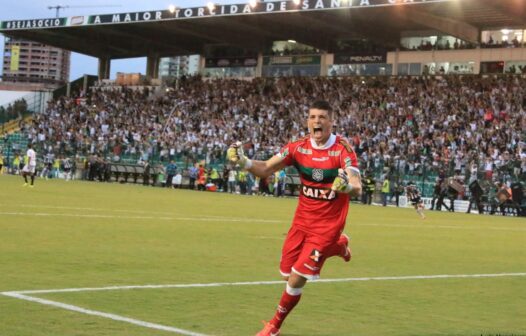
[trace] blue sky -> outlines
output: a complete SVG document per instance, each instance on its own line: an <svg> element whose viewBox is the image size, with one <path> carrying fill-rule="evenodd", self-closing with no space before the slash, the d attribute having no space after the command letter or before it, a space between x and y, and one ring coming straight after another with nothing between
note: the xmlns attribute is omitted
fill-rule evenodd
<svg viewBox="0 0 526 336"><path fill-rule="evenodd" d="M50 18L55 17L55 9L50 10L47 6L70 6L70 8L63 9L59 12L61 17L81 15L128 12L135 11L142 11L162 9L166 9L172 4L179 7L193 7L205 5L208 0L104 0L14 0L16 1L7 0L2 2L0 13L0 21L21 19ZM72 56L70 80L73 80L85 74L97 74L98 60L95 58L79 54L73 53ZM115 78L116 72L138 72L145 73L146 62L144 58L131 59L112 61L111 66L111 78ZM3 57L4 36L0 34L0 57ZM221 4L241 2L236 0L224 1L226 0L213 1Z"/></svg>

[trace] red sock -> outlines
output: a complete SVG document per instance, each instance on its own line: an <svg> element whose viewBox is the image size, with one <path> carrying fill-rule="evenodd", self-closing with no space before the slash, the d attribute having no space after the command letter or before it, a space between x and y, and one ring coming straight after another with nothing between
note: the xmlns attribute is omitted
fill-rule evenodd
<svg viewBox="0 0 526 336"><path fill-rule="evenodd" d="M297 304L300 300L302 294L293 296L287 293L287 291L284 291L282 296L276 313L270 323L274 325L275 327L279 329L287 316Z"/></svg>

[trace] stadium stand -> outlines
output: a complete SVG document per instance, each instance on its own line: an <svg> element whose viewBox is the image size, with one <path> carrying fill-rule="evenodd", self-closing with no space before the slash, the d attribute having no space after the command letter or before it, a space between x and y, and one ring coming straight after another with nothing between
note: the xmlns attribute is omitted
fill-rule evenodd
<svg viewBox="0 0 526 336"><path fill-rule="evenodd" d="M328 100L335 107L338 121L335 131L349 138L360 157L363 171L374 176L378 182L386 175L397 181L420 181L426 195L431 195L436 178L457 175L467 184L473 174L480 180L513 182L526 179L526 158L523 130L526 125L525 98L525 79L519 76L482 77L478 76L439 76L435 77L377 77L364 80L356 77L338 78L256 78L251 81L224 79L204 81L197 77L185 79L177 91L173 90L161 95L150 90L136 91L120 88L109 90L95 89L83 99L61 97L50 103L46 112L35 116L33 122L22 124L22 132L11 135L6 140L23 149L27 140L33 142L42 154L52 150L57 155L88 157L95 154L109 162L120 163L111 167L112 180L141 180L142 168L137 162L165 163L175 159L179 168L187 168L195 162L203 161L221 169L225 150L233 139L243 139L249 156L264 158L277 152L280 144L302 137L305 133L303 122L311 97Z"/></svg>
<svg viewBox="0 0 526 336"><path fill-rule="evenodd" d="M88 91L79 88L89 79L80 80L77 87L55 94L44 113L37 113L32 121L18 124L20 131L5 137L1 145L8 162L30 141L42 156L74 157L81 176L90 179L142 182L146 179L157 183L165 177L159 166L173 160L189 184L190 169L198 163L226 172L231 168L224 166L224 152L233 140L242 140L250 158L264 159L276 153L281 145L305 135L304 117L313 99L325 99L334 107L337 121L334 131L349 138L359 156L364 175L374 181L378 190L383 180L391 180L391 194L396 194L406 182L415 181L424 196L470 199L473 194L471 186L476 181L486 196L497 182L509 185L526 181L526 152L524 134L526 123L526 61L524 57L524 8L509 0L498 2L468 0L453 4L449 1L405 1L394 6L392 1L364 1L357 7L324 0L303 4L300 11L292 2L282 3L284 13L273 13L272 4L257 3L250 15L232 15L227 19L218 16L186 20L167 10L141 13L143 20L124 25L125 14L92 16L85 23L86 29L73 28L79 21L50 21L56 34L48 34L45 28L34 27L30 21L11 21L2 23L1 31L15 38L29 35L36 40L99 57L99 84ZM201 53L202 73L207 78L183 76L167 87L158 86L159 55L187 55L191 52ZM125 73L115 83L108 79L111 59L139 56L147 56L146 76L135 76L144 86L123 86ZM299 183L296 172L287 171L288 194L295 194ZM275 40L286 30L294 31L300 43ZM275 29L276 16L287 14L288 29ZM247 27L256 21L259 26L241 39L237 26ZM163 43L176 35L185 48ZM86 40L98 42L93 36L101 36L101 48L93 48ZM154 31L160 32L158 43L150 44ZM143 43L129 43L130 31ZM210 34L215 34L221 45L209 43ZM185 13L204 13L205 8L192 8ZM214 78L221 75L247 77L243 79ZM368 23L374 17L379 29L372 29ZM144 173L145 163L152 164L151 173ZM236 65L225 73L222 64ZM309 33L304 32L305 21L310 23ZM320 15L333 24L318 20ZM226 4L222 9L238 7ZM354 20L347 20L351 11Z"/></svg>

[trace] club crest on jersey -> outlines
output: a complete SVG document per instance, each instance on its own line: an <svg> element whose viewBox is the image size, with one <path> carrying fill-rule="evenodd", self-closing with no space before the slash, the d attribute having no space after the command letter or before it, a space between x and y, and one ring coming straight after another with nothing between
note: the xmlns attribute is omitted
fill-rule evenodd
<svg viewBox="0 0 526 336"><path fill-rule="evenodd" d="M312 178L313 180L318 182L322 181L324 177L323 170L321 169L312 169Z"/></svg>
<svg viewBox="0 0 526 336"><path fill-rule="evenodd" d="M330 151L329 150L328 155L333 157L337 157L341 155L341 151Z"/></svg>
<svg viewBox="0 0 526 336"><path fill-rule="evenodd" d="M316 188L303 185L302 187L302 191L303 195L309 198L313 199L330 201L336 198L337 195L335 191L329 188Z"/></svg>
<svg viewBox="0 0 526 336"><path fill-rule="evenodd" d="M310 259L311 259L315 262L319 262L321 259L323 255L322 256L321 252L316 249L313 249L310 255Z"/></svg>

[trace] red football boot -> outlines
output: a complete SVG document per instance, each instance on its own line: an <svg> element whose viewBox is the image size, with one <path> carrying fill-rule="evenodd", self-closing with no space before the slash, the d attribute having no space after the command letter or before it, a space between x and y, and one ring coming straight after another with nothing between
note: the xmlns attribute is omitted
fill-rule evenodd
<svg viewBox="0 0 526 336"><path fill-rule="evenodd" d="M349 244L350 239L349 238L346 234L341 234L339 239L338 241L338 245L340 245L344 246L344 249L343 249L341 254L339 255L345 260L343 261L348 262L351 260L352 254Z"/></svg>
<svg viewBox="0 0 526 336"><path fill-rule="evenodd" d="M276 328L274 325L269 322L267 322L263 321L263 322L265 325L263 329L255 335L258 336L278 336L280 333L280 329Z"/></svg>

